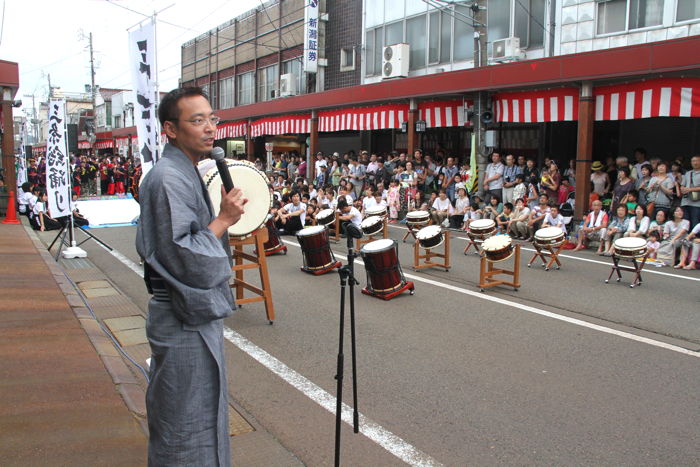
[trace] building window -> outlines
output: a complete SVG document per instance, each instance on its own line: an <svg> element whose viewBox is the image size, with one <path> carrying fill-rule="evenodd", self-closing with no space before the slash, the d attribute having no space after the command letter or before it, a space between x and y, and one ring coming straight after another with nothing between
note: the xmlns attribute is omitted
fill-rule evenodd
<svg viewBox="0 0 700 467"><path fill-rule="evenodd" d="M292 74L296 77L297 81L297 92L301 94L306 92L306 74L302 70L302 57L298 57L293 59L286 61L282 63L282 74Z"/></svg>
<svg viewBox="0 0 700 467"><path fill-rule="evenodd" d="M112 118L114 118L114 127L115 129L122 128L121 117L122 116L116 115Z"/></svg>
<svg viewBox="0 0 700 467"><path fill-rule="evenodd" d="M254 74L251 70L251 72L244 73L237 76L237 105L243 105L252 104L254 101Z"/></svg>
<svg viewBox="0 0 700 467"><path fill-rule="evenodd" d="M205 84L201 86L202 91L206 94L208 98L210 97L209 88L209 84Z"/></svg>
<svg viewBox="0 0 700 467"><path fill-rule="evenodd" d="M426 50L427 46L426 25L426 15L422 15L411 18L406 21L406 39L410 46L409 51L409 69L413 70L427 67L426 66Z"/></svg>
<svg viewBox="0 0 700 467"><path fill-rule="evenodd" d="M374 59L375 43L374 39L375 35L375 30L367 30L365 36L365 73L368 77L375 74L375 61Z"/></svg>
<svg viewBox="0 0 700 467"><path fill-rule="evenodd" d="M218 92L218 85L217 81L212 81L210 85L210 92L209 97L210 105L211 105L213 109L219 109L217 95L218 95L217 90Z"/></svg>
<svg viewBox="0 0 700 467"><path fill-rule="evenodd" d="M544 23L546 5L544 0L516 0L514 4L514 36L519 38L521 48L527 48L542 47L544 42L544 34L545 30Z"/></svg>
<svg viewBox="0 0 700 467"><path fill-rule="evenodd" d="M597 13L597 34L604 34L625 31L626 4L626 0L598 0Z"/></svg>
<svg viewBox="0 0 700 467"><path fill-rule="evenodd" d="M676 21L685 21L700 18L700 0L678 0L677 6L676 17Z"/></svg>
<svg viewBox="0 0 700 467"><path fill-rule="evenodd" d="M630 0L629 13L629 29L635 29L660 25L662 25L664 5L664 0Z"/></svg>
<svg viewBox="0 0 700 467"><path fill-rule="evenodd" d="M268 101L275 97L276 97L276 92L278 88L278 65L272 65L258 70L258 83L257 81L258 91L257 96L259 102Z"/></svg>
<svg viewBox="0 0 700 467"><path fill-rule="evenodd" d="M221 109L232 108L234 105L234 96L233 92L234 90L233 77L222 79L219 82L219 108Z"/></svg>
<svg viewBox="0 0 700 467"><path fill-rule="evenodd" d="M455 8L454 25L454 41L453 60L458 61L467 60L473 58L474 38L473 29L468 19L470 15L469 7L465 6L458 6ZM493 8L489 2L489 9ZM492 0L494 3L499 0ZM491 31L489 27L489 35ZM489 36L495 38L496 36Z"/></svg>
<svg viewBox="0 0 700 467"><path fill-rule="evenodd" d="M440 23L440 63L447 63L452 61L451 51L452 53L452 39L453 35L452 30L452 13L448 11L441 11ZM430 33L431 37L435 32L431 31Z"/></svg>
<svg viewBox="0 0 700 467"><path fill-rule="evenodd" d="M355 52L354 48L341 48L340 53L340 71L342 72L351 71L355 70Z"/></svg>

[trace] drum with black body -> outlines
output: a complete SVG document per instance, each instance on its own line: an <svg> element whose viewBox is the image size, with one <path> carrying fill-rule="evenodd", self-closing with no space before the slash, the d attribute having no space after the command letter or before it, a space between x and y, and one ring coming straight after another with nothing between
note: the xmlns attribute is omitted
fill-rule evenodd
<svg viewBox="0 0 700 467"><path fill-rule="evenodd" d="M430 213L427 211L417 210L419 211L412 211L407 213L405 218L407 226L414 228L420 227L424 226L428 224L430 220Z"/></svg>
<svg viewBox="0 0 700 467"><path fill-rule="evenodd" d="M383 219L387 217L387 208L386 206L378 205L379 206L374 206L366 209L365 212L365 216L366 218L374 216L378 216L382 218Z"/></svg>
<svg viewBox="0 0 700 467"><path fill-rule="evenodd" d="M488 219L481 219L475 220L470 222L469 227L468 236L473 240L484 240L490 237L495 233L496 229L496 224L494 220Z"/></svg>
<svg viewBox="0 0 700 467"><path fill-rule="evenodd" d="M287 248L282 242L280 237L279 232L275 225L274 218L272 214L268 214L267 219L265 224L268 234L268 240L263 245L266 255L270 255L278 252L283 251L286 253Z"/></svg>
<svg viewBox="0 0 700 467"><path fill-rule="evenodd" d="M613 250L615 257L627 259L638 259L644 257L647 252L647 243L644 238L636 237L625 237L616 240L613 244Z"/></svg>
<svg viewBox="0 0 700 467"><path fill-rule="evenodd" d="M378 295L391 293L400 289L406 284L405 278L401 269L398 256L398 246L397 242L391 239L380 239L367 244L361 249L360 253L364 261L367 274L367 287L370 292Z"/></svg>
<svg viewBox="0 0 700 467"><path fill-rule="evenodd" d="M555 248L561 245L566 239L565 233L559 227L546 227L537 230L534 235L534 243L540 247L550 247Z"/></svg>
<svg viewBox="0 0 700 467"><path fill-rule="evenodd" d="M330 226L335 223L336 217L336 210L328 208L330 209L324 209L319 212L316 217L316 221L317 225Z"/></svg>
<svg viewBox="0 0 700 467"><path fill-rule="evenodd" d="M383 219L378 216L366 217L362 222L360 226L362 231L365 235L370 236L375 235L382 231L384 226Z"/></svg>
<svg viewBox="0 0 700 467"><path fill-rule="evenodd" d="M423 248L428 249L435 248L442 244L444 240L444 234L441 227L437 225L427 226L420 229L416 235L417 240Z"/></svg>
<svg viewBox="0 0 700 467"><path fill-rule="evenodd" d="M485 239L482 245L482 250L484 253L487 260L491 262L497 262L509 259L514 254L514 246L511 237L507 235L496 235Z"/></svg>

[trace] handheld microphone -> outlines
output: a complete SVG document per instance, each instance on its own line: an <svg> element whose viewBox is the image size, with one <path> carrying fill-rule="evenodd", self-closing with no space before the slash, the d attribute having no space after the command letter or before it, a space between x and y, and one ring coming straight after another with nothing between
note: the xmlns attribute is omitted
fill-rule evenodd
<svg viewBox="0 0 700 467"><path fill-rule="evenodd" d="M216 164L222 183L227 193L233 189L234 187L227 164L225 158L225 153L223 149L219 147L214 147L210 154L210 158L214 160Z"/></svg>

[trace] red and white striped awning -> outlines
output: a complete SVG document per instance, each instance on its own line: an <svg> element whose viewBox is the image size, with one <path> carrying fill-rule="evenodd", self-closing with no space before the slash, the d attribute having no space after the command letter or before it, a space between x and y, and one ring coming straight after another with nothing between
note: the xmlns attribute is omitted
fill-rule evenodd
<svg viewBox="0 0 700 467"><path fill-rule="evenodd" d="M89 149L90 147L90 143L87 141L79 141L78 144L78 149Z"/></svg>
<svg viewBox="0 0 700 467"><path fill-rule="evenodd" d="M97 149L105 149L112 148L114 147L113 140L109 139L111 140L101 140L96 142L94 146Z"/></svg>
<svg viewBox="0 0 700 467"><path fill-rule="evenodd" d="M495 121L500 122L520 123L566 121L574 121L578 119L579 90L575 88L561 88L563 89L543 90L508 93L499 93L494 95Z"/></svg>
<svg viewBox="0 0 700 467"><path fill-rule="evenodd" d="M40 146L36 147L33 147L32 149L32 153L35 154L40 154L44 152L45 152L46 148L45 146Z"/></svg>
<svg viewBox="0 0 700 467"><path fill-rule="evenodd" d="M334 110L320 111L318 115L318 132L329 132L350 130L355 131L389 129L400 129L402 122L407 120L408 116L408 105L396 104L388 104L376 106L360 108L349 108Z"/></svg>
<svg viewBox="0 0 700 467"><path fill-rule="evenodd" d="M420 119L425 121L428 128L435 127L448 127L469 125L471 123L466 119L465 112L465 106L473 105L473 101L452 100L448 101L437 101L423 102L418 105Z"/></svg>
<svg viewBox="0 0 700 467"><path fill-rule="evenodd" d="M216 139L234 138L238 137L245 136L246 132L246 128L247 122L243 121L237 122L230 122L220 123L217 127L216 135Z"/></svg>
<svg viewBox="0 0 700 467"><path fill-rule="evenodd" d="M700 117L700 79L694 78L667 78L624 84L619 84L595 88L595 119L599 121L610 120L624 120L657 117Z"/></svg>
<svg viewBox="0 0 700 467"><path fill-rule="evenodd" d="M256 121L251 124L251 137L255 137L265 135L295 134L310 133L310 114L305 114L301 115L288 115L284 116L263 118Z"/></svg>
<svg viewBox="0 0 700 467"><path fill-rule="evenodd" d="M117 147L119 148L124 147L128 147L129 141L129 137L127 136L125 137L119 137L115 138L116 146Z"/></svg>

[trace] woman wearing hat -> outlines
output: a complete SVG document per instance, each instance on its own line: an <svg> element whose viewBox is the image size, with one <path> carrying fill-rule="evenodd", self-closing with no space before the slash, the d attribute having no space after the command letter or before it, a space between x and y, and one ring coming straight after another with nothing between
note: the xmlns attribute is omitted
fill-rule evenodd
<svg viewBox="0 0 700 467"><path fill-rule="evenodd" d="M592 185L592 191L597 194L601 197L610 191L610 180L608 175L603 169L604 167L601 161L594 161L591 168L593 172L590 178Z"/></svg>

